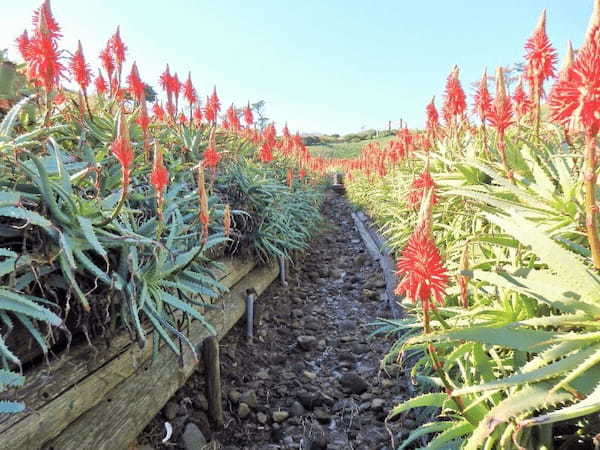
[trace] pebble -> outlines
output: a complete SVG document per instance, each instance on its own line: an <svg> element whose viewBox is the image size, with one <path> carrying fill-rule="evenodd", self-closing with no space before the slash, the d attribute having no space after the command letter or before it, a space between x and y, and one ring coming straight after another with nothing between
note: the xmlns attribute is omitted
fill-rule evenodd
<svg viewBox="0 0 600 450"><path fill-rule="evenodd" d="M265 425L266 424L268 420L268 416L265 414L261 412L258 412L256 418L257 416L257 421L261 424Z"/></svg>
<svg viewBox="0 0 600 450"><path fill-rule="evenodd" d="M357 394L361 394L366 391L367 391L369 386L365 380L357 374L353 372L348 372L342 376L339 380L341 385L352 393Z"/></svg>
<svg viewBox="0 0 600 450"><path fill-rule="evenodd" d="M249 405L243 402L240 402L239 406L238 407L238 416L242 419L244 419L249 415L250 411Z"/></svg>
<svg viewBox="0 0 600 450"><path fill-rule="evenodd" d="M203 450L203 447L207 444L207 440L197 425L190 421L186 426L183 435L183 445L186 450Z"/></svg>
<svg viewBox="0 0 600 450"><path fill-rule="evenodd" d="M303 336L298 336L297 340L299 348L305 351L310 351L315 349L317 345L317 340L315 336L307 335L301 335Z"/></svg>
<svg viewBox="0 0 600 450"><path fill-rule="evenodd" d="M172 401L169 401L165 407L164 411L164 415L166 419L170 421L174 420L177 415L179 408L178 404Z"/></svg>
<svg viewBox="0 0 600 450"><path fill-rule="evenodd" d="M241 393L239 391L235 390L231 390L229 393L229 398L233 403L237 403L239 402L241 397Z"/></svg>
<svg viewBox="0 0 600 450"><path fill-rule="evenodd" d="M255 391L251 389L251 391L244 392L241 396L239 400L244 403L248 405L251 409L256 409L257 405L257 396Z"/></svg>
<svg viewBox="0 0 600 450"><path fill-rule="evenodd" d="M272 417L273 421L277 423L281 423L288 419L289 415L289 412L285 411L276 411L272 413Z"/></svg>

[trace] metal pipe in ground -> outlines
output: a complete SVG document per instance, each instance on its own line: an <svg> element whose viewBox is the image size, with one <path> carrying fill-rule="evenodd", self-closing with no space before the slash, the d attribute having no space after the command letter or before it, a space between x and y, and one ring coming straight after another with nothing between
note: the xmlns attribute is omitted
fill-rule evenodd
<svg viewBox="0 0 600 450"><path fill-rule="evenodd" d="M247 341L252 342L254 333L254 304L256 297L256 291L253 289L248 289L246 292L245 302L246 310L246 335Z"/></svg>
<svg viewBox="0 0 600 450"><path fill-rule="evenodd" d="M285 287L288 287L287 276L287 260L283 257L279 257L280 275L280 280L281 284Z"/></svg>

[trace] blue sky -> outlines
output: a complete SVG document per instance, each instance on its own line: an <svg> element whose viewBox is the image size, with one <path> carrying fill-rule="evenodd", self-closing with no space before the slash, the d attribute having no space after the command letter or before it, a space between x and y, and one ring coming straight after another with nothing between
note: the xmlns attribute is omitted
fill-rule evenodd
<svg viewBox="0 0 600 450"><path fill-rule="evenodd" d="M542 9L548 8L548 35L562 56L568 38L577 46L581 43L592 7L592 0L433 0L425 1L391 0L370 2L350 0L240 1L221 2L198 0L52 0L53 11L63 30L62 47L72 51L80 38L86 55L95 68L98 53L119 24L128 50L129 62L136 59L143 80L158 88L158 78L167 62L183 78L190 69L198 92L204 96L216 84L224 105L265 99L267 115L281 127L287 120L291 130L347 133L365 128L384 128L391 119L396 127L401 117L411 126L423 126L424 107L434 94L439 106L446 76L454 64L460 65L462 85L470 92L470 84L479 78L484 65L492 72L495 66L511 64L522 60L524 42L531 32ZM14 40L30 23L32 12L42 1L5 1L0 8L0 48L8 48L15 57Z"/></svg>

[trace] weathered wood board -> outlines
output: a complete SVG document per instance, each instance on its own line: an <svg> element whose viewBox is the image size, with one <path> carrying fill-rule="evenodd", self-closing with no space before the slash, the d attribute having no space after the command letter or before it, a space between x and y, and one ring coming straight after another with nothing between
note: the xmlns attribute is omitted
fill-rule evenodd
<svg viewBox="0 0 600 450"><path fill-rule="evenodd" d="M98 346L93 348L87 345L75 347L57 359L27 375L26 385L17 391L15 399L24 402L28 408L24 413L0 417L0 449L31 449L40 448L43 442L58 435L71 423L87 411L102 402L104 398L114 388L140 370L149 370L147 363L151 355L151 336L147 338L145 348L141 349L133 343L126 332L114 337L109 348ZM231 289L252 271L256 263L252 260L227 259L220 261L224 269L216 275L224 286ZM208 319L218 328L218 322L223 323L222 316L228 307L226 294L219 303L219 307L206 314Z"/></svg>

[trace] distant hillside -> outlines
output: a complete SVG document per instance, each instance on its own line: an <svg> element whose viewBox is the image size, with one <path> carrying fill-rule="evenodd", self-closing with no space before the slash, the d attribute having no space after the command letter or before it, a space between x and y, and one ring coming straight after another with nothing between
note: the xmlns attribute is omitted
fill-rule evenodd
<svg viewBox="0 0 600 450"><path fill-rule="evenodd" d="M395 131L389 132L380 132L380 136L370 135L362 135L361 133L348 135L336 139L329 136L323 136L315 143L309 142L305 137L305 142L310 152L315 156L319 156L327 158L352 158L358 156L362 148L370 142L378 142L383 146L394 137Z"/></svg>

